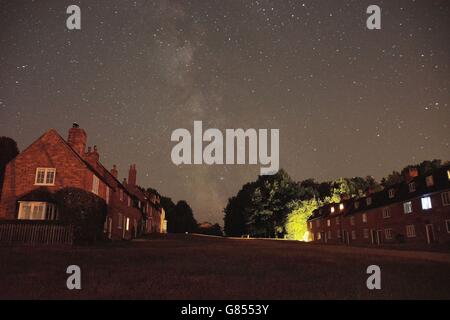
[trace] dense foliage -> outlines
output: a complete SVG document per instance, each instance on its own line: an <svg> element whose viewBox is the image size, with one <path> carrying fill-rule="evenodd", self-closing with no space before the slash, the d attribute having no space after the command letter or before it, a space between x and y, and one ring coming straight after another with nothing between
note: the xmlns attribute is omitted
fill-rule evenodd
<svg viewBox="0 0 450 320"><path fill-rule="evenodd" d="M169 233L174 233L195 232L197 228L197 222L194 217L192 209L186 201L182 200L175 205L171 198L165 197L161 197L161 204L164 209L166 214L167 226Z"/></svg>
<svg viewBox="0 0 450 320"><path fill-rule="evenodd" d="M16 157L19 153L19 149L18 149L16 141L11 138L2 136L1 138L0 136L0 196L3 185L5 171L7 163L9 162Z"/></svg>
<svg viewBox="0 0 450 320"><path fill-rule="evenodd" d="M90 192L77 188L67 187L56 192L55 197L58 204L59 212L59 220L64 223L72 225L74 228L74 241L77 243L92 243L98 240L102 237L103 228L107 212L106 202L101 198Z"/></svg>

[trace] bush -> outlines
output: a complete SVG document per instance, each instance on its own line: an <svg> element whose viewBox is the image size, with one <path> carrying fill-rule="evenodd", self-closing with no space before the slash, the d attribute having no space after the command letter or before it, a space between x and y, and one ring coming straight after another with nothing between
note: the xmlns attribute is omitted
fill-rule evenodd
<svg viewBox="0 0 450 320"><path fill-rule="evenodd" d="M102 236L104 223L106 218L107 210L106 202L101 198L91 193L81 189L69 187L59 190L55 195L59 210L59 219L62 223L71 224L74 228L74 243L92 243L101 238Z"/></svg>

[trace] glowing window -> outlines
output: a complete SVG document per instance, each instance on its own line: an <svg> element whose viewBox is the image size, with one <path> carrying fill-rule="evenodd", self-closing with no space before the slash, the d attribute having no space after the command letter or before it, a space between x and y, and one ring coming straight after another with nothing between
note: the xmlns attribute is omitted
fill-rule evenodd
<svg viewBox="0 0 450 320"><path fill-rule="evenodd" d="M425 197L421 198L422 209L425 210L431 209L432 207L431 198L429 197Z"/></svg>
<svg viewBox="0 0 450 320"><path fill-rule="evenodd" d="M344 209L344 205L342 202L339 206L339 210L342 211Z"/></svg>
<svg viewBox="0 0 450 320"><path fill-rule="evenodd" d="M332 214L333 213L335 212L335 208L333 207L332 206L330 210Z"/></svg>

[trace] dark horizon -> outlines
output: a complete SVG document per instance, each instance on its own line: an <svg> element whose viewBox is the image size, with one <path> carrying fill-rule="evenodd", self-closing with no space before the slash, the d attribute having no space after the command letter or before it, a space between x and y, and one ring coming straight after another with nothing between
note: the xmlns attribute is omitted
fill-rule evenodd
<svg viewBox="0 0 450 320"><path fill-rule="evenodd" d="M450 26L448 1L378 2L382 10L382 30L370 31L365 28L367 1L305 1L211 2L206 5L200 1L180 2L165 0L160 2L144 1L124 2L111 0L106 3L76 1L82 12L82 27L80 31L68 31L65 27L67 1L48 1L40 4L27 1L0 3L0 134L16 140L21 151L48 129L54 128L64 137L74 121L87 131L89 146L98 145L101 162L109 169L116 163L120 180L128 175L129 164L136 163L139 185L152 187L175 201L186 200L192 206L197 221L222 222L222 210L228 198L234 195L244 183L256 180L260 165L220 166L175 166L170 159L172 131L179 128L193 129L193 120L202 120L207 128L280 128L280 165L297 181L309 178L324 181L345 177L373 175L377 180L408 165L434 159L449 160L450 44L448 37Z"/></svg>

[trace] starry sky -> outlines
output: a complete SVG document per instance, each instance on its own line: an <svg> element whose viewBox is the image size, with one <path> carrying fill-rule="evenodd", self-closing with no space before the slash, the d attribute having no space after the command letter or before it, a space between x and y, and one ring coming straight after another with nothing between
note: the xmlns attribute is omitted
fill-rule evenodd
<svg viewBox="0 0 450 320"><path fill-rule="evenodd" d="M374 1L214 0L64 1L0 0L0 134L14 138L22 150L49 128L56 128L66 139L68 129L75 120L88 132L88 144L98 146L102 163L108 168L117 163L120 178L126 177L130 163L136 163L139 185L153 187L176 200L184 199L189 202L198 221L222 222L222 210L228 198L236 193L244 182L256 180L260 165L173 165L170 156L174 143L170 141L171 132L179 127L193 130L193 120L203 120L203 128L280 128L280 164L295 179L315 178L320 181L345 176L372 175L379 178L408 164L434 158L449 160L450 46L450 5L448 1ZM66 9L71 3L81 7L81 30L69 31L66 27ZM366 9L371 3L381 6L381 30L366 29Z"/></svg>

